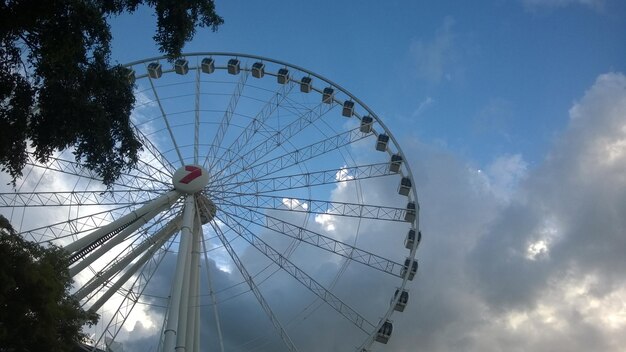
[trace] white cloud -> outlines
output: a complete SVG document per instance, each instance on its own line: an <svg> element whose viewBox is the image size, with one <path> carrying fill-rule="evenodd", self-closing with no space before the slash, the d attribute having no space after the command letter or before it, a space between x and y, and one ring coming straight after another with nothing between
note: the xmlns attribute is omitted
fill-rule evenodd
<svg viewBox="0 0 626 352"><path fill-rule="evenodd" d="M431 97L429 96L422 100L418 106L413 112L411 116L414 118L420 115L434 103L436 101Z"/></svg>
<svg viewBox="0 0 626 352"><path fill-rule="evenodd" d="M418 40L411 43L410 52L415 62L415 68L418 77L436 83L440 82L443 80L451 81L454 77L451 66L455 63L457 51L456 35L453 30L455 20L449 16L444 18L442 25L437 31L434 37L430 41Z"/></svg>
<svg viewBox="0 0 626 352"><path fill-rule="evenodd" d="M594 350L616 350L626 342L623 337L626 330L623 321L624 302L616 302L610 299L626 289L626 279L620 273L625 264L626 239L623 233L625 222L622 215L626 213L626 179L623 175L626 167L626 156L613 147L626 137L626 119L626 76L611 73L599 76L596 82L570 110L570 125L556 143L543 165L529 172L521 187L521 192L514 194L511 204L501 211L470 253L468 265L480 292L478 298L490 307L492 318L511 320L511 331L501 332L522 337L528 342L517 341L522 350L551 350L550 346L562 345L564 350L580 349L582 345ZM614 314L599 308L600 302L612 305Z"/></svg>
<svg viewBox="0 0 626 352"><path fill-rule="evenodd" d="M523 180L527 173L527 164L519 153L514 155L505 155L497 158L487 167L485 171L487 186L496 198L507 201L516 193L518 184Z"/></svg>
<svg viewBox="0 0 626 352"><path fill-rule="evenodd" d="M430 351L545 351L564 350L621 351L626 343L626 280L622 270L626 264L626 238L622 230L626 227L626 154L622 153L620 141L626 137L626 77L621 74L612 73L599 76L596 82L570 110L570 124L558 139L542 164L530 169L520 155L506 155L498 158L483 170L477 170L445 151L415 143L403 146L412 158L421 204L423 240L419 251L420 267L417 285L411 289L411 300L406 312L393 317L399 332L390 340L388 348L395 351L413 351L417 348ZM401 332L405 325L411 326L412 333Z"/></svg>
<svg viewBox="0 0 626 352"><path fill-rule="evenodd" d="M302 201L298 199L292 198L283 198L282 200L282 204L288 209L292 210L294 209L305 210L308 208L308 204L307 204Z"/></svg>

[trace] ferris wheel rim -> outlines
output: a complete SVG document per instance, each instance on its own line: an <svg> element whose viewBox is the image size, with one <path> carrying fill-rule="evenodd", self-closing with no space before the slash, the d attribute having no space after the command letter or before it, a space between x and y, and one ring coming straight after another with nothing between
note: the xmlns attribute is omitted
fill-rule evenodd
<svg viewBox="0 0 626 352"><path fill-rule="evenodd" d="M403 166L406 170L406 174L402 173L403 176L409 177L413 185L415 185L408 161L401 149L400 145L395 138L375 112L353 94L334 82L329 80L322 76L301 67L281 61L259 56L238 53L216 52L200 52L196 53L187 53L180 56L186 58L204 56L212 56L244 58L269 62L291 68L295 70L316 78L328 85L340 91L364 109L371 116L390 139L397 152L404 160ZM388 309L384 314L377 326L371 331L369 337L363 343L359 350L369 347L372 343L378 331L393 314L395 305L401 296L396 295L393 300ZM123 66L130 68L151 62L169 59L163 56L136 61ZM170 161L168 169L167 164L161 164L164 168L163 172L166 176L174 172L172 163L177 162L161 154L161 156L166 161ZM174 148L181 158L180 162L184 165L190 164L187 160L180 155L180 148L186 148L194 145L187 144L180 146L175 145ZM415 253L418 245L414 245L410 251L408 258L410 258L410 266L415 260ZM412 187L408 198L413 200L417 203L418 201L416 188ZM404 290L409 280L407 275L403 277L399 290ZM416 218L412 223L416 229L419 229L419 218L417 215ZM308 202L315 201L309 194ZM387 149L387 153L391 155L391 151ZM76 174L79 178L83 175ZM141 78L146 77L147 75L138 77ZM159 156L154 155L155 159ZM162 183L161 179L157 180ZM219 146L216 148L223 148Z"/></svg>

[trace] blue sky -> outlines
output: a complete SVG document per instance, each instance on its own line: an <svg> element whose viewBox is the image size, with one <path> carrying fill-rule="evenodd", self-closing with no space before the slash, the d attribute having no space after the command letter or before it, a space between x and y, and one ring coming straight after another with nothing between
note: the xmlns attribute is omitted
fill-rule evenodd
<svg viewBox="0 0 626 352"><path fill-rule="evenodd" d="M375 111L397 139L411 168L421 207L419 226L425 236L417 253L421 268L410 286L411 299L404 313L393 315L395 331L388 345L377 345L375 351L623 351L626 344L626 255L626 44L626 1L616 0L379 1L217 1L217 12L226 20L216 33L201 28L184 52L237 52L272 58L306 68L343 86ZM261 271L262 287L279 316L288 317L287 329L306 351L346 350L354 344L343 340L355 330L327 307L304 309L293 301L311 294L283 272L273 276ZM223 249L211 251L215 285L239 290L224 300L222 320L230 351L244 351L247 343L263 351L274 351L279 343L251 294L237 296L246 291ZM155 27L153 15L144 7L138 13L111 18L114 62L125 63L161 55L152 40ZM306 218L312 228L341 237L360 236L359 244L405 259L403 242L407 224L359 229L361 224L323 214ZM389 303L388 282L363 273L356 264L342 268L355 281L339 281L334 292L346 294L357 308L373 302ZM162 310L143 304L120 335L127 351L141 351L156 344ZM42 186L54 191L94 187L92 183L31 168L19 189ZM135 111L135 121L148 120L142 127L158 130L152 142L160 147L171 143L162 126L161 116L148 88L136 95L144 104ZM335 255L327 257L297 248L302 267L332 282L331 269L339 268ZM314 189L299 189L286 196L325 196L334 201L349 201L358 192L343 182ZM398 196L394 185L377 180L367 183L366 198L387 205L407 199ZM84 209L51 209L44 217L16 211L19 227L40 226L49 216L67 220L68 214ZM333 114L322 128L292 142L302 147L312 135L318 137L357 125L354 118L337 127ZM266 103L244 96L230 132L242 131L246 119L255 113L245 110ZM273 96L276 81L249 77L247 93ZM365 155L386 163L389 155L372 151L369 141L343 149L357 159ZM268 262L237 238L233 245L256 271ZM193 85L170 85L160 82L165 93L192 104ZM178 107L174 98L163 103L178 116L192 116L193 107ZM216 126L225 109L208 112L202 128ZM348 157L314 162L303 167L336 167ZM219 85L224 76L236 81L241 78L220 72L202 80ZM167 274L157 273L154 280L163 288L170 288ZM215 348L215 331L206 329L206 345ZM305 206L285 197L281 201L291 210ZM298 108L321 104L309 94L310 101L297 101ZM335 181L347 181L352 176L342 168ZM230 97L211 93L211 99L226 104ZM191 155L191 137L184 138L186 156ZM193 125L180 118L177 133ZM283 110L286 118L298 116L296 108ZM174 267L173 257L165 257L165 269ZM368 293L372 301L361 300L361 292ZM193 83L194 78L170 75Z"/></svg>
<svg viewBox="0 0 626 352"><path fill-rule="evenodd" d="M340 84L359 97L382 116L398 137L417 138L426 142L441 144L482 167L501 154L522 154L532 165L541 160L555 137L566 126L570 106L601 72L624 71L626 46L618 44L624 42L626 3L615 1L503 1L441 2L436 3L389 1L382 5L372 1L356 2L297 2L287 1L257 2L217 2L217 9L226 21L217 33L199 29L195 40L187 45L186 51L219 51L242 52L275 58L307 68ZM150 12L115 19L112 26L114 33L114 59L122 63L159 54L150 39L154 28Z"/></svg>

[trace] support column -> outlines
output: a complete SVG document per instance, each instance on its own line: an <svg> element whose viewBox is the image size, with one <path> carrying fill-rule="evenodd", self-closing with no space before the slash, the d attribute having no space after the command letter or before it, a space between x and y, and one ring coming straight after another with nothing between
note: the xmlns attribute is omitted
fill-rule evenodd
<svg viewBox="0 0 626 352"><path fill-rule="evenodd" d="M196 341L198 328L196 319L199 312L198 290L199 286L199 271L200 266L199 262L200 248L200 222L198 217L196 220L196 225L194 229L192 250L191 255L190 278L189 303L188 308L186 341L185 344L187 352L195 352L198 350L194 348L194 341Z"/></svg>
<svg viewBox="0 0 626 352"><path fill-rule="evenodd" d="M190 251L186 258L185 267L179 312L175 351L182 352L191 351L185 347L187 347L186 342L187 336L189 332L190 326L188 325L189 321L190 290L191 284L191 260L193 249L194 234L192 231L191 238Z"/></svg>
<svg viewBox="0 0 626 352"><path fill-rule="evenodd" d="M166 328L164 332L164 352L174 352L176 345L178 326L181 314L186 320L187 310L181 310L181 301L182 297L186 263L190 255L192 242L192 231L194 223L194 218L196 213L195 206L194 196L190 194L186 196L183 214L183 221L180 234L180 241L173 286L168 313L168 319Z"/></svg>

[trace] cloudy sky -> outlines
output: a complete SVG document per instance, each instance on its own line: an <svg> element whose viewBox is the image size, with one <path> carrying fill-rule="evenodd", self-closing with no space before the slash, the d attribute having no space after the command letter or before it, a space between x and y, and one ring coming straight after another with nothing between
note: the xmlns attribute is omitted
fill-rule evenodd
<svg viewBox="0 0 626 352"><path fill-rule="evenodd" d="M376 111L399 142L411 166L421 206L420 224L424 237L417 254L421 268L410 286L411 301L404 313L394 315L394 333L389 343L378 351L624 351L626 341L626 57L626 3L620 0L499 0L463 2L337 1L217 1L217 11L226 21L216 34L201 29L185 51L241 52L278 59L312 70L342 85ZM270 277L264 291L279 315L294 318L287 328L294 339L303 343L302 351L352 350L354 344L342 342L353 333L337 315L323 306L299 307L297 318L287 311L298 305L292 299L310 294L297 283L279 273ZM223 326L230 350L274 351L280 345L265 317L250 293L223 303ZM150 12L113 18L114 60L123 63L160 55L151 40L155 27ZM143 315L124 334L126 351L139 351L153 342L152 333L161 329ZM215 286L230 287L242 280L228 271L234 268L217 257L212 263ZM346 277L357 277L354 282L339 282L335 292L349 294L370 286L377 277L359 278L357 266L348 266ZM158 307L144 306L141 314L162 314ZM347 190L338 185L331 195L339 201ZM254 264L258 254L247 250L242 256ZM215 332L206 330L202 336L215 345ZM390 293L373 291L371 295L388 301ZM226 293L232 297L246 288L236 286ZM327 268L310 267L322 279ZM161 272L154 280L165 280L169 273ZM320 217L317 227L331 226ZM212 310L202 317L210 325ZM385 193L382 184L371 196ZM251 330L239 328L246 325L263 326ZM348 221L334 226L355 226Z"/></svg>
<svg viewBox="0 0 626 352"><path fill-rule="evenodd" d="M304 2L282 1L260 2L217 2L218 9L226 22L216 34L201 31L186 50L244 52L280 59L310 69L334 80L359 97L382 117L398 140L411 163L421 204L421 226L425 236L418 253L420 272L411 287L412 302L403 314L395 316L396 331L387 348L396 351L621 351L626 345L626 222L626 44L626 4L616 0L495 0L475 2L440 1L436 4L425 2ZM153 28L149 20L137 23L135 16L114 20L116 58L121 62L157 55L148 42Z"/></svg>

